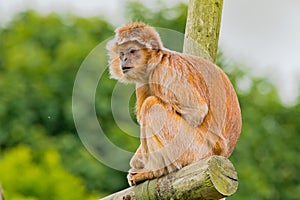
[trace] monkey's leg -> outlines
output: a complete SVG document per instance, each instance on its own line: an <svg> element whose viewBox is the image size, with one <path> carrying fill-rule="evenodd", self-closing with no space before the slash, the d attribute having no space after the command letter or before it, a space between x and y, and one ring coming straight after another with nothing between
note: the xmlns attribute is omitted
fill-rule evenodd
<svg viewBox="0 0 300 200"><path fill-rule="evenodd" d="M141 110L141 145L139 148L139 152L132 158L131 163L132 168L129 172L128 176L128 180L131 184L135 184L141 181L158 177L181 168L195 161L196 154L203 154L207 153L206 146L200 144L199 139L198 129L191 126L178 114L172 110L170 106L160 101L157 97L151 96L146 99L143 104ZM141 168L135 164L138 160L143 162L143 168Z"/></svg>

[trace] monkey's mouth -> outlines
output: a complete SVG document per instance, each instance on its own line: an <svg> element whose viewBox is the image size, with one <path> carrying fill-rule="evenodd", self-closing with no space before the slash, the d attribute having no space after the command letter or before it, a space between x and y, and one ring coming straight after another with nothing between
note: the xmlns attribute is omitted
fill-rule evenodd
<svg viewBox="0 0 300 200"><path fill-rule="evenodd" d="M133 67L122 67L122 71L124 74L131 70Z"/></svg>

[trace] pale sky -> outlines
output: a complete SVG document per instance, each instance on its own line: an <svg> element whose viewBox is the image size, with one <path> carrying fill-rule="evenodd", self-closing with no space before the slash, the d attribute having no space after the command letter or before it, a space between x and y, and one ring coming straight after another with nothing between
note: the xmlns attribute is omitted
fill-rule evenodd
<svg viewBox="0 0 300 200"><path fill-rule="evenodd" d="M223 14L220 38L220 46L227 58L251 69L253 75L268 77L278 86L281 97L287 103L293 101L297 95L300 81L300 62L298 58L300 57L300 0L224 0ZM117 26L125 22L126 18L122 17L124 13L124 0L61 0L0 0L0 24L6 23L18 12L31 8L43 13L55 12L62 13L70 12L82 16L103 16ZM140 0L152 9L156 9L160 6L155 1L145 0ZM179 2L188 3L188 0L165 0L164 3L171 6Z"/></svg>

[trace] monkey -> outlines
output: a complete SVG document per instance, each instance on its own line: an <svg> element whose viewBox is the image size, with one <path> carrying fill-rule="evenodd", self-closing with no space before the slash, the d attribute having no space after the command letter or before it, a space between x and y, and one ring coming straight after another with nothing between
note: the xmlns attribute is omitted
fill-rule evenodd
<svg viewBox="0 0 300 200"><path fill-rule="evenodd" d="M136 112L137 120L140 126L140 144L130 161L130 169L127 176L128 181L131 186L147 180L157 178L180 169L192 163L213 155L230 156L237 143L241 130L242 123L240 107L236 93L228 77L218 66L203 58L170 50L164 47L159 35L153 27L141 22L132 22L115 29L115 37L107 43L109 70L111 77L123 83L134 83L136 87Z"/></svg>

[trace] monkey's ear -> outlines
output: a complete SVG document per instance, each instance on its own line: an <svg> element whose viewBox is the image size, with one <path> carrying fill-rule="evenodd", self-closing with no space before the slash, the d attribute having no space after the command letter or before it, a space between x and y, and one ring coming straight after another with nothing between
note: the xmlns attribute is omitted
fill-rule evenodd
<svg viewBox="0 0 300 200"><path fill-rule="evenodd" d="M158 50L162 48L162 46L158 41L152 40L150 42L150 48L154 50Z"/></svg>
<svg viewBox="0 0 300 200"><path fill-rule="evenodd" d="M157 31L153 28L148 26L149 27L145 28L145 35L143 35L142 39L145 43L146 47L147 46L149 45L149 49L150 48L154 50L162 49L163 47L163 43L162 45L161 39Z"/></svg>

